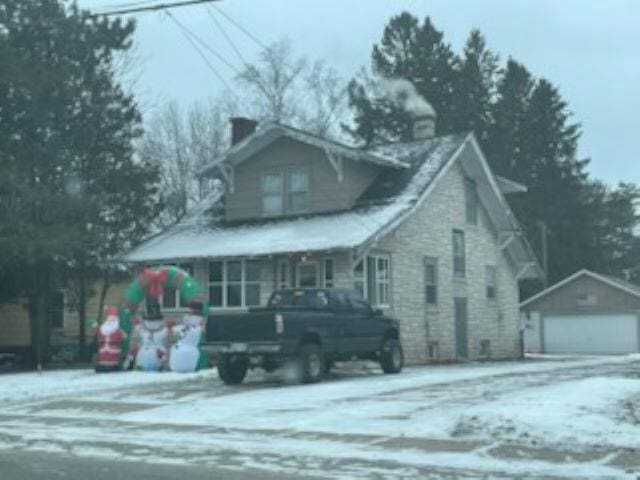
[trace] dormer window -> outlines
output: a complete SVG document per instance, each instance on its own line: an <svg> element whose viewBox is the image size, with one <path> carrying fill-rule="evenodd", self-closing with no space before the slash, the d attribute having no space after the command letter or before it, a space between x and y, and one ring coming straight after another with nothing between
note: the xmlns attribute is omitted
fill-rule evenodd
<svg viewBox="0 0 640 480"><path fill-rule="evenodd" d="M262 192L262 211L263 215L268 216L280 215L283 214L284 206L283 196L284 194L284 183L282 173L267 173L262 176L261 188Z"/></svg>
<svg viewBox="0 0 640 480"><path fill-rule="evenodd" d="M307 211L309 208L309 194L310 186L308 169L304 168L296 168L288 171L287 213L301 213Z"/></svg>

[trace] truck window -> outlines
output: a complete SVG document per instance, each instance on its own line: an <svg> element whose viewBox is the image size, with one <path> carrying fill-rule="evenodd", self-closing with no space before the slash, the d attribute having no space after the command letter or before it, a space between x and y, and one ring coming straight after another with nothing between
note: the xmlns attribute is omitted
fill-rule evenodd
<svg viewBox="0 0 640 480"><path fill-rule="evenodd" d="M350 306L348 298L346 292L334 291L331 296L331 303L332 307L337 311L345 312L350 310Z"/></svg>
<svg viewBox="0 0 640 480"><path fill-rule="evenodd" d="M299 308L324 309L329 306L329 299L325 290L283 290L274 292L271 297L268 304L272 308Z"/></svg>

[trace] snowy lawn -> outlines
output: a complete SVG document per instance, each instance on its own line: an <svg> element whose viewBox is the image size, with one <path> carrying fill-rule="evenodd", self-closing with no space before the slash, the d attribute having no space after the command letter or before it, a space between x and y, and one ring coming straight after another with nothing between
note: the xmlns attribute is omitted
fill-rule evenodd
<svg viewBox="0 0 640 480"><path fill-rule="evenodd" d="M329 478L373 478L373 471L381 478L421 478L427 470L433 478L472 478L479 476L506 478L528 474L528 478L632 478L640 469L640 355L552 359L407 368L401 375L388 376L362 366L340 368L323 383L284 387L276 375L253 374L241 387L224 387L212 370L188 375L129 372L97 375L89 371L68 371L0 376L0 448L19 448L175 463L213 462L235 468L256 467L289 472L320 471Z"/></svg>

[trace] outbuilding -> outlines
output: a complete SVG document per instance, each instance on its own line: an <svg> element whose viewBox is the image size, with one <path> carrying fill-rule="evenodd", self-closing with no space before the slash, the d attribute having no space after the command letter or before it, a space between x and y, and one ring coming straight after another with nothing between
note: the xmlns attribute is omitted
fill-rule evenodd
<svg viewBox="0 0 640 480"><path fill-rule="evenodd" d="M572 354L626 354L640 351L640 287L627 281L583 269L524 301L520 306L523 331L525 352L535 353Z"/></svg>

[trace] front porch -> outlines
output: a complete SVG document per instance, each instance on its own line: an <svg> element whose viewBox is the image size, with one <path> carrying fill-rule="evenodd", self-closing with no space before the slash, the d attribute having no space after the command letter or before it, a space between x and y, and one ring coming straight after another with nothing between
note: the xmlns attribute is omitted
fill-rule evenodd
<svg viewBox="0 0 640 480"><path fill-rule="evenodd" d="M232 311L241 311L251 307L265 305L273 291L280 288L325 288L356 289L377 308L385 308L390 306L390 258L386 255L369 255L365 257L357 257L354 250L342 250L344 251L296 253L252 257L200 258L177 261L167 261L163 263L176 265L187 271L196 278L208 295L211 314ZM177 290L165 290L162 300L163 309L168 312L180 312L183 308Z"/></svg>

